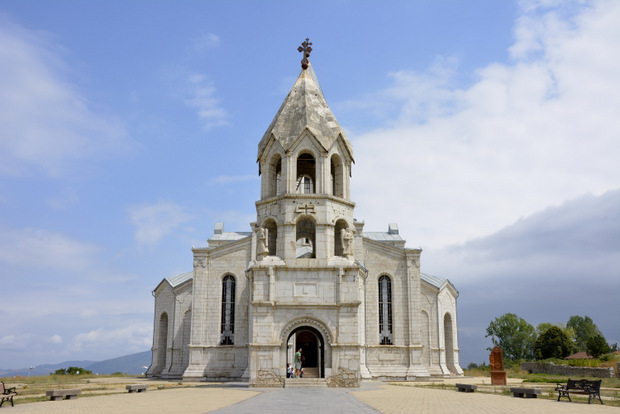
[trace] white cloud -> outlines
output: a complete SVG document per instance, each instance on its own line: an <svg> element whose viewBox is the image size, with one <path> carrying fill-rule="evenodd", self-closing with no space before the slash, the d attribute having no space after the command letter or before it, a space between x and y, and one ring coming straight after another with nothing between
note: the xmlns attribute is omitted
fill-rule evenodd
<svg viewBox="0 0 620 414"><path fill-rule="evenodd" d="M0 345L6 346L15 344L15 339L16 339L14 335L6 335L0 338Z"/></svg>
<svg viewBox="0 0 620 414"><path fill-rule="evenodd" d="M73 270L77 271L89 268L94 261L99 248L94 245L70 238L62 234L42 229L29 228L17 229L5 229L0 232L0 261L8 264L39 269L43 268L50 269Z"/></svg>
<svg viewBox="0 0 620 414"><path fill-rule="evenodd" d="M221 42L220 38L215 34L211 33L207 33L195 39L193 45L194 50L201 52L219 47Z"/></svg>
<svg viewBox="0 0 620 414"><path fill-rule="evenodd" d="M77 334L74 338L72 346L75 351L81 351L88 348L94 347L99 348L103 347L111 349L117 349L121 352L129 353L137 351L142 351L152 345L152 327L137 323L133 323L121 328L115 329L108 329L100 328L83 333Z"/></svg>
<svg viewBox="0 0 620 414"><path fill-rule="evenodd" d="M154 204L148 204L130 207L128 210L131 221L135 228L134 237L139 244L148 245L155 245L165 236L169 234L182 224L192 219L192 215L185 212L183 208L173 202L161 200Z"/></svg>
<svg viewBox="0 0 620 414"><path fill-rule="evenodd" d="M358 203L357 216L367 222L367 230L381 229L396 220L410 244L438 247L491 233L528 214L587 192L598 194L618 186L620 173L620 120L616 112L620 105L620 29L620 2L600 1L593 7L569 7L573 15L552 6L526 11L516 25L512 64L491 63L477 72L478 81L463 90L451 86L450 74L455 62L438 63L426 73L400 72L392 75L393 86L362 103L360 107L392 108L393 115L383 121L390 127L362 134L354 139L357 166L354 170L352 198Z"/></svg>
<svg viewBox="0 0 620 414"><path fill-rule="evenodd" d="M69 81L69 65L65 58L65 50L51 39L49 34L31 31L18 25L0 16L0 174L18 175L27 173L33 167L40 168L51 176L66 173L67 163L122 151L127 148L127 134L123 125L118 119L95 112L93 106L79 89Z"/></svg>
<svg viewBox="0 0 620 414"><path fill-rule="evenodd" d="M207 131L215 127L227 125L228 112L221 107L219 98L217 98L216 89L213 84L206 75L198 73L193 73L185 76L184 91L184 96L183 100L186 105L196 110L204 130Z"/></svg>
<svg viewBox="0 0 620 414"><path fill-rule="evenodd" d="M63 341L62 337L59 335L55 334L50 338L50 342L56 344L61 344Z"/></svg>

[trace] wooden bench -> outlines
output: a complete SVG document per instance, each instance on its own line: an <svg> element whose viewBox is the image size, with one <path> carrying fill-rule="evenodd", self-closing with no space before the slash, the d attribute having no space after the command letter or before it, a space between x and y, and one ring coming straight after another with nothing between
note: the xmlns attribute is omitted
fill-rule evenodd
<svg viewBox="0 0 620 414"><path fill-rule="evenodd" d="M12 406L14 406L13 397L17 395L17 393L15 387L10 388L6 388L4 383L0 381L0 398L1 396L0 406L0 408L5 401L10 401Z"/></svg>
<svg viewBox="0 0 620 414"><path fill-rule="evenodd" d="M455 384L459 392L473 392L477 389L477 385L469 384L462 384L456 383L458 384Z"/></svg>
<svg viewBox="0 0 620 414"><path fill-rule="evenodd" d="M588 395L588 405L591 401L591 399L598 398L602 405L603 403L600 396L600 387L603 380L586 380L588 379L574 380L568 379L567 384L557 383L556 391L558 391L558 400L559 402L561 397L567 397L571 402L570 393Z"/></svg>
<svg viewBox="0 0 620 414"><path fill-rule="evenodd" d="M129 385L126 385L126 389L127 389L129 393L137 392L141 392L146 391L148 386L145 384L133 384Z"/></svg>
<svg viewBox="0 0 620 414"><path fill-rule="evenodd" d="M536 388L511 387L510 390L514 397L527 398L537 398L537 396L541 394L541 390L542 389Z"/></svg>
<svg viewBox="0 0 620 414"><path fill-rule="evenodd" d="M50 400L53 401L65 399L77 399L79 394L81 393L81 389L58 389L54 390L50 390L46 391L46 396L50 397Z"/></svg>

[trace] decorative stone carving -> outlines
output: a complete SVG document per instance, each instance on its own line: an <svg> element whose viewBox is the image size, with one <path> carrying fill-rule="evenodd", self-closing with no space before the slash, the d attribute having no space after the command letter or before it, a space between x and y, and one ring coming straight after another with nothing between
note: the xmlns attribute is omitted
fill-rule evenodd
<svg viewBox="0 0 620 414"><path fill-rule="evenodd" d="M257 256L258 260L262 260L266 256L267 256L269 252L268 245L268 230L262 227L258 227L256 231L257 239Z"/></svg>
<svg viewBox="0 0 620 414"><path fill-rule="evenodd" d="M506 377L506 373L503 367L503 353L500 347L495 346L491 352L489 358L491 370L491 385L507 385Z"/></svg>
<svg viewBox="0 0 620 414"><path fill-rule="evenodd" d="M304 203L303 205L299 205L296 210L295 212L298 214L306 214L304 215L312 214L316 214L314 204L308 203Z"/></svg>
<svg viewBox="0 0 620 414"><path fill-rule="evenodd" d="M206 258L204 257L199 256L195 256L193 266L194 264L194 268L205 268L206 266Z"/></svg>
<svg viewBox="0 0 620 414"><path fill-rule="evenodd" d="M353 231L348 229L344 228L340 230L340 234L343 250L343 255L348 258L353 256L353 241L354 235Z"/></svg>

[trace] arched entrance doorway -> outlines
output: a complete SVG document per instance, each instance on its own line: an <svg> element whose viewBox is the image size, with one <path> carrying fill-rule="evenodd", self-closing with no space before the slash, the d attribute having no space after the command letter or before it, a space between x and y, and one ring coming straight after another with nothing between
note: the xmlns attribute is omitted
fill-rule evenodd
<svg viewBox="0 0 620 414"><path fill-rule="evenodd" d="M324 361L324 342L323 337L317 329L309 326L302 326L295 329L289 336L287 341L289 353L287 351L287 364L294 365L294 354L300 348L302 349L304 374L306 378L325 378Z"/></svg>

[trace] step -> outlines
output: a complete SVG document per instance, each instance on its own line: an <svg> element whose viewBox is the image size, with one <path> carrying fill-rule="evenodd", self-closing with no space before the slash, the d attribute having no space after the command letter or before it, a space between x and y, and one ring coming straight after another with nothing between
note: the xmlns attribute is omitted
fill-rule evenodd
<svg viewBox="0 0 620 414"><path fill-rule="evenodd" d="M317 367L307 367L305 368L304 369L304 374L303 378L319 378L319 368Z"/></svg>
<svg viewBox="0 0 620 414"><path fill-rule="evenodd" d="M285 379L285 388L326 388L327 384L326 380L322 378L309 378L303 377L305 378L289 378Z"/></svg>

